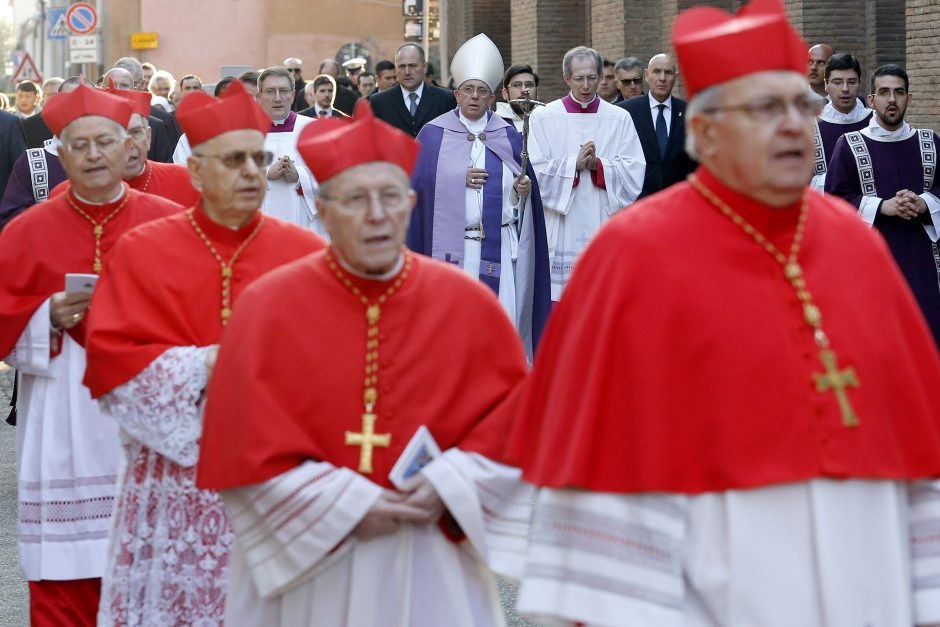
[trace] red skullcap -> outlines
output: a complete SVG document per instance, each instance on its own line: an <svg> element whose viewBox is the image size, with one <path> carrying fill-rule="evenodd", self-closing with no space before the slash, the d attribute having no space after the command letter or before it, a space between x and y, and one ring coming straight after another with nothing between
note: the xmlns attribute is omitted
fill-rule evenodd
<svg viewBox="0 0 940 627"><path fill-rule="evenodd" d="M108 81L108 85L105 91L110 94L124 98L130 102L133 108L133 112L146 118L150 112L152 95L148 92L134 90L122 89L116 88L113 81L109 76Z"/></svg>
<svg viewBox="0 0 940 627"><path fill-rule="evenodd" d="M87 86L82 82L75 90L67 93L59 93L51 99L41 113L44 120L55 135L59 136L63 129L79 117L90 116L100 116L108 118L116 122L123 128L127 127L134 109L128 99L107 93L103 90Z"/></svg>
<svg viewBox="0 0 940 627"><path fill-rule="evenodd" d="M307 125L301 132L297 145L298 151L318 181L323 182L352 167L371 162L387 162L399 166L410 176L417 158L419 143L409 135L374 117L368 101L362 98L357 104L351 121L335 118L326 118Z"/></svg>
<svg viewBox="0 0 940 627"><path fill-rule="evenodd" d="M788 22L780 0L755 0L741 8L736 16L712 7L696 7L683 12L678 17L674 25L672 39L689 98L706 88L760 71L787 70L805 74L807 62L807 44Z"/></svg>
<svg viewBox="0 0 940 627"><path fill-rule="evenodd" d="M227 132L241 130L257 130L265 135L271 125L271 121L254 99L246 91L241 81L236 80L231 82L220 98L215 98L201 91L197 91L185 96L177 109L177 119L182 129L186 133L190 146L194 147Z"/></svg>

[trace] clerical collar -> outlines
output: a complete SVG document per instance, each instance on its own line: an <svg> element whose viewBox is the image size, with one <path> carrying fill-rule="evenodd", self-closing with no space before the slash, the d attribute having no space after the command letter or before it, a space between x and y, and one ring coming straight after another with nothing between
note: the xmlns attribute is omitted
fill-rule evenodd
<svg viewBox="0 0 940 627"><path fill-rule="evenodd" d="M272 124L268 133L293 132L297 116L295 112L291 111L286 118L280 121L276 121L272 120Z"/></svg>
<svg viewBox="0 0 940 627"><path fill-rule="evenodd" d="M484 131L488 123L489 112L487 112L477 120L473 120L466 118L458 108L458 117L462 124L463 123L467 130L475 135L478 135Z"/></svg>
<svg viewBox="0 0 940 627"><path fill-rule="evenodd" d="M788 249L799 218L801 198L796 199L793 204L782 208L771 207L753 198L744 195L726 185L703 165L696 172L697 179L762 234L782 250ZM739 228L731 224L731 228ZM724 219L719 213L718 217Z"/></svg>
<svg viewBox="0 0 940 627"><path fill-rule="evenodd" d="M94 202L81 197L74 189L74 187L71 188L71 192L76 200L85 205L99 207L115 203L122 198L126 191L124 183L122 183L119 191L115 197L105 202Z"/></svg>
<svg viewBox="0 0 940 627"><path fill-rule="evenodd" d="M834 123L845 124L855 123L863 119L872 112L866 107L856 98L855 106L851 112L845 113L839 111L833 106L831 102L827 103L818 117L825 121Z"/></svg>
<svg viewBox="0 0 940 627"><path fill-rule="evenodd" d="M570 92L562 98L563 105L568 113L596 113L600 106L600 98L595 94L594 98L589 103L583 103L575 99Z"/></svg>
<svg viewBox="0 0 940 627"><path fill-rule="evenodd" d="M395 276L401 271L404 264L404 255L400 254L398 259L391 270L380 275L367 274L354 269L336 253L334 248L334 253L343 270L353 275L362 279L378 282L388 281Z"/></svg>
<svg viewBox="0 0 940 627"><path fill-rule="evenodd" d="M916 131L905 121L899 129L892 131L885 129L878 123L877 115L872 115L869 125L861 131L865 135L875 140L888 142L901 141L908 139L914 135Z"/></svg>
<svg viewBox="0 0 940 627"><path fill-rule="evenodd" d="M192 211L192 215L195 221L205 234L214 242L230 246L238 245L251 235L261 218L261 211L257 210L249 221L239 227L232 227L217 223L208 216L200 201Z"/></svg>

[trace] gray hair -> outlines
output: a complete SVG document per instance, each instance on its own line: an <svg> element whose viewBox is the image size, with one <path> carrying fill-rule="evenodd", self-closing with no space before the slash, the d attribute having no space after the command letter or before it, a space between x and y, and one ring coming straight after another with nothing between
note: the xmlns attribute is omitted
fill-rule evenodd
<svg viewBox="0 0 940 627"><path fill-rule="evenodd" d="M689 123L693 118L704 115L710 110L720 106L723 85L719 84L707 88L697 93L688 103L686 111L686 127L685 152L694 160L698 160L697 148L695 142L695 138Z"/></svg>
<svg viewBox="0 0 940 627"><path fill-rule="evenodd" d="M638 57L628 57L622 58L615 63L615 72L622 70L629 71L635 69L643 69L643 64Z"/></svg>
<svg viewBox="0 0 940 627"><path fill-rule="evenodd" d="M563 74L570 77L572 74L572 63L575 58L588 57L594 59L598 75L602 74L603 70L603 59L599 52L591 48L584 46L578 46L565 53L563 60Z"/></svg>
<svg viewBox="0 0 940 627"><path fill-rule="evenodd" d="M176 84L175 78L168 71L162 70L158 70L152 75L148 85L148 91L151 91L155 88L157 80L162 79L166 79L169 83L171 91L175 88Z"/></svg>
<svg viewBox="0 0 940 627"><path fill-rule="evenodd" d="M124 69L130 72L133 78L135 85L140 85L143 80L143 71L142 66L139 60L133 57L123 57L118 59L112 67Z"/></svg>
<svg viewBox="0 0 940 627"><path fill-rule="evenodd" d="M59 92L68 87L76 87L80 84L90 87L95 87L93 82L81 75L75 75L77 76L72 76L66 79L59 85L58 90Z"/></svg>

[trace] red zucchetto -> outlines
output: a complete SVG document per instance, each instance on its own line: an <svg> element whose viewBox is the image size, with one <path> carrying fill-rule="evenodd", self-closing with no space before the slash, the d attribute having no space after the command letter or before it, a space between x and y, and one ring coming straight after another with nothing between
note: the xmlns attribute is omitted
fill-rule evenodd
<svg viewBox="0 0 940 627"><path fill-rule="evenodd" d="M352 122L337 118L327 118L306 126L301 133L297 145L298 151L318 181L324 182L349 168L369 162L388 162L399 166L410 176L417 158L419 144L410 136L373 116L369 103L364 98L357 103ZM334 150L341 144L342 151Z"/></svg>
<svg viewBox="0 0 940 627"><path fill-rule="evenodd" d="M241 82L233 80L219 99L200 91L194 92L185 97L177 109L177 119L191 146L196 146L226 132L250 129L266 134L272 122L258 104L247 92Z"/></svg>
<svg viewBox="0 0 940 627"><path fill-rule="evenodd" d="M125 98L116 96L99 89L80 84L76 89L70 92L57 94L55 98L51 98L41 113L44 120L55 135L59 136L63 129L79 117L90 116L102 116L115 121L125 129L128 125L133 111L131 103Z"/></svg>
<svg viewBox="0 0 940 627"><path fill-rule="evenodd" d="M674 24L672 39L689 98L706 88L757 72L777 70L788 70L805 74L807 61L807 44L788 21L783 7L779 0L756 0L741 8L735 16L714 7L695 7L680 14Z"/></svg>
<svg viewBox="0 0 940 627"><path fill-rule="evenodd" d="M108 87L104 90L108 93L125 99L130 102L133 108L133 112L144 117L149 116L152 96L149 92L124 89L120 89L115 86L113 80L108 78Z"/></svg>

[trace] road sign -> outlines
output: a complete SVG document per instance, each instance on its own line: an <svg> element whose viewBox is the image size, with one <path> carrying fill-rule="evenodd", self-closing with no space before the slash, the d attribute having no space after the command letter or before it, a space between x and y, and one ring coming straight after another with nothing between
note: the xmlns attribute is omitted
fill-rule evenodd
<svg viewBox="0 0 940 627"><path fill-rule="evenodd" d="M66 18L67 24L72 33L79 35L92 33L96 28L98 24L98 17L97 12L94 6L86 2L79 2L69 6L66 12Z"/></svg>
<svg viewBox="0 0 940 627"><path fill-rule="evenodd" d="M136 32L131 34L131 45L132 49L154 49L158 48L159 42L157 32Z"/></svg>
<svg viewBox="0 0 940 627"><path fill-rule="evenodd" d="M28 80L37 83L41 83L42 79L29 54L24 54L22 60L16 69L12 77L11 82L15 84Z"/></svg>
<svg viewBox="0 0 940 627"><path fill-rule="evenodd" d="M74 35L69 37L69 62L74 64L91 63L100 63L98 51L98 35Z"/></svg>
<svg viewBox="0 0 940 627"><path fill-rule="evenodd" d="M72 33L68 27L65 15L67 10L63 8L51 8L47 10L47 19L50 26L47 35L47 39L64 39Z"/></svg>

